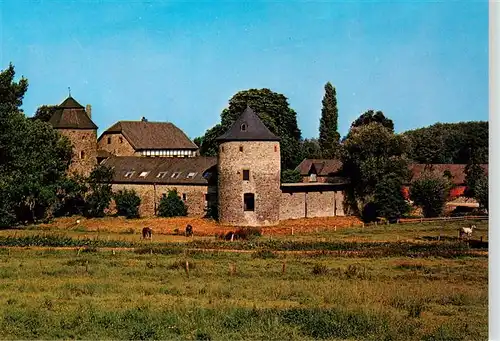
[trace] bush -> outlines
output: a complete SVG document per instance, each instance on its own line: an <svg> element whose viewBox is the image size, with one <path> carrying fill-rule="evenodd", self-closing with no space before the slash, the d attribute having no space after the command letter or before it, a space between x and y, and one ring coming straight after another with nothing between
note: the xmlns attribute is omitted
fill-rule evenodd
<svg viewBox="0 0 500 341"><path fill-rule="evenodd" d="M130 190L124 189L126 190L120 190L113 195L116 204L117 212L118 216L124 216L127 218L139 218L139 207L141 203L141 200L134 190Z"/></svg>
<svg viewBox="0 0 500 341"><path fill-rule="evenodd" d="M158 213L159 216L166 217L187 216L187 207L179 196L176 189L168 190L168 196L163 196L159 204Z"/></svg>
<svg viewBox="0 0 500 341"><path fill-rule="evenodd" d="M441 176L430 173L425 174L419 179L413 182L410 189L410 199L414 201L415 205L421 207L426 218L431 217L436 217L442 215L451 185L447 179Z"/></svg>

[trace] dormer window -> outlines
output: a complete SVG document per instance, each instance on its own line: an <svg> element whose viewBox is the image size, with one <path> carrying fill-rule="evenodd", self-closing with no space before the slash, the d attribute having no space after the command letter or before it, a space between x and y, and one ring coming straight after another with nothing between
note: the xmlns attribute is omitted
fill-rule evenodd
<svg viewBox="0 0 500 341"><path fill-rule="evenodd" d="M313 182L317 182L317 175L315 173L311 173L310 176L310 180L308 181Z"/></svg>
<svg viewBox="0 0 500 341"><path fill-rule="evenodd" d="M128 171L128 173L127 171L124 177L126 178L128 178L132 177L132 175L136 172L132 171Z"/></svg>
<svg viewBox="0 0 500 341"><path fill-rule="evenodd" d="M242 132L246 132L247 130L247 125L246 123L242 123L240 127L240 129Z"/></svg>
<svg viewBox="0 0 500 341"><path fill-rule="evenodd" d="M157 178L164 178L166 176L167 172L165 171L163 172L159 172L157 176Z"/></svg>

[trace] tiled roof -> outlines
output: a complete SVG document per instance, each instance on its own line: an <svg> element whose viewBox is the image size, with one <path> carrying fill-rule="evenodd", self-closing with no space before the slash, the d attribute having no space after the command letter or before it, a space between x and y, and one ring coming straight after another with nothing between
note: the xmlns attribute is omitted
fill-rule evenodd
<svg viewBox="0 0 500 341"><path fill-rule="evenodd" d="M153 183L164 184L193 185L207 185L209 181L207 170L212 176L216 173L217 157L211 157L173 158L160 158L132 156L114 156L101 163L114 169L114 175L113 182L118 183L140 183L149 184Z"/></svg>
<svg viewBox="0 0 500 341"><path fill-rule="evenodd" d="M248 106L241 115L225 133L216 139L218 142L231 141L278 141L281 139L273 134L264 124L255 112Z"/></svg>
<svg viewBox="0 0 500 341"><path fill-rule="evenodd" d="M308 176L312 166L315 168L317 176L326 176L331 175L337 173L340 169L342 165L342 161L335 159L305 159L295 168L300 172L301 176Z"/></svg>
<svg viewBox="0 0 500 341"><path fill-rule="evenodd" d="M426 169L436 174L443 175L446 170L450 172L453 178L452 179L453 184L457 185L461 185L465 183L465 164L435 164L431 165L421 164L412 164L409 166L411 173L412 177L411 181L415 181L421 177ZM488 164L482 164L481 166L485 171L486 174L488 174Z"/></svg>
<svg viewBox="0 0 500 341"><path fill-rule="evenodd" d="M75 99L70 96L63 101L58 107L48 122L56 129L96 129L98 128L91 119L86 112L84 107L78 103Z"/></svg>
<svg viewBox="0 0 500 341"><path fill-rule="evenodd" d="M455 185L462 185L465 181L465 164L435 164L431 165L421 164L410 164L409 169L411 173L411 181L419 179L426 170L443 176L445 171L449 171L452 176L452 180ZM325 159L305 159L295 168L300 172L301 176L309 176L311 168L315 169L318 176L331 176L338 172L342 165L341 160ZM482 164L481 166L485 171L488 175L488 164Z"/></svg>
<svg viewBox="0 0 500 341"><path fill-rule="evenodd" d="M183 149L196 150L198 149L197 145L192 142L183 131L170 122L129 121L119 121L106 130L99 138L100 141L106 134L121 133L126 138L135 150L156 149Z"/></svg>

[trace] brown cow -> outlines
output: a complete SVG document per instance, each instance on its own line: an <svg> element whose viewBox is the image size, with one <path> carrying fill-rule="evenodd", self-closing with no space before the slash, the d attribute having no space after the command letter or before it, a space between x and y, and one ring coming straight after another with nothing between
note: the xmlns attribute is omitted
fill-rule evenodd
<svg viewBox="0 0 500 341"><path fill-rule="evenodd" d="M148 239L152 240L152 232L153 232L152 228L148 227L144 227L142 230L142 235L143 239Z"/></svg>
<svg viewBox="0 0 500 341"><path fill-rule="evenodd" d="M185 235L186 237L190 237L193 236L193 228L189 223L186 227L185 231Z"/></svg>

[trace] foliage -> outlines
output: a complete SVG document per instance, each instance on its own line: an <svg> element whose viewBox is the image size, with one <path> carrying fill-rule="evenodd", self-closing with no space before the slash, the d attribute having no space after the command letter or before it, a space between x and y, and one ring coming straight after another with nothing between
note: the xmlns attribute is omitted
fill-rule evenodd
<svg viewBox="0 0 500 341"><path fill-rule="evenodd" d="M215 126L207 130L203 136L196 139L200 142L200 155L207 156L217 156L218 152L218 147L216 142L216 138L222 135L230 128L226 127L221 124L216 124Z"/></svg>
<svg viewBox="0 0 500 341"><path fill-rule="evenodd" d="M360 127L365 125L369 125L373 123L378 123L388 129L392 132L394 132L394 125L393 121L385 116L382 111L368 110L355 120L351 125L351 129L356 127Z"/></svg>
<svg viewBox="0 0 500 341"><path fill-rule="evenodd" d="M55 105L43 105L39 107L38 107L33 118L33 119L37 119L42 121L44 122L48 122L59 106Z"/></svg>
<svg viewBox="0 0 500 341"><path fill-rule="evenodd" d="M477 182L482 181L486 176L484 171L481 165L474 163L470 163L466 165L464 172L465 174L465 181L466 189L464 193L465 196L471 198L476 198L476 193Z"/></svg>
<svg viewBox="0 0 500 341"><path fill-rule="evenodd" d="M321 148L318 139L312 138L310 139L304 139L301 143L301 150L302 158L309 159L320 159L323 157Z"/></svg>
<svg viewBox="0 0 500 341"><path fill-rule="evenodd" d="M336 90L329 81L325 86L325 94L322 101L322 105L323 105L321 114L319 132L319 143L322 153L323 158L332 159L338 155L338 147L340 138L340 134L338 132L338 112L336 94Z"/></svg>
<svg viewBox="0 0 500 341"><path fill-rule="evenodd" d="M0 203L0 226L6 226L20 222L33 222L48 217L51 208L56 202L56 194L59 182L63 180L71 159L71 146L68 140L62 137L48 124L39 120L33 120L27 119L20 109L24 95L27 90L28 82L24 77L19 82L14 82L15 70L11 63L8 68L0 72L0 160L0 192L1 196Z"/></svg>
<svg viewBox="0 0 500 341"><path fill-rule="evenodd" d="M301 178L300 173L298 170L292 169L285 169L287 170L283 170L281 174L281 183L296 183L301 182Z"/></svg>
<svg viewBox="0 0 500 341"><path fill-rule="evenodd" d="M479 203L480 207L485 209L488 210L489 197L488 176L484 176L482 177L476 181L475 186L475 198Z"/></svg>
<svg viewBox="0 0 500 341"><path fill-rule="evenodd" d="M158 211L158 215L162 217L170 217L183 216L187 216L187 207L179 196L175 188L168 191L168 194L162 198L159 204Z"/></svg>
<svg viewBox="0 0 500 341"><path fill-rule="evenodd" d="M410 187L410 198L414 203L416 205L422 208L425 217L437 217L442 214L451 186L449 180L441 175L430 172L426 172L418 179L413 182Z"/></svg>
<svg viewBox="0 0 500 341"><path fill-rule="evenodd" d="M375 189L380 180L389 175L394 179L404 184L409 178L408 162L405 156L407 149L407 141L403 136L394 134L391 130L380 124L373 122L367 125L355 126L353 125L343 143L342 153L341 158L343 163L341 172L350 180L351 185L348 189L346 195L355 214L361 214L365 205L373 201L373 197L375 193Z"/></svg>
<svg viewBox="0 0 500 341"><path fill-rule="evenodd" d="M300 145L301 133L297 123L297 115L295 111L289 107L287 99L284 95L274 92L268 89L251 89L237 92L229 101L229 107L223 110L221 114L221 123L209 129L201 139L200 155L212 156L217 155L218 149L215 139L227 131L248 105L252 108L270 131L281 138L280 144L282 168L287 169L291 169L298 165L301 160Z"/></svg>
<svg viewBox="0 0 500 341"><path fill-rule="evenodd" d="M488 163L488 140L489 134L487 121L451 123L439 123L426 127L408 131L403 134L409 138L411 145L409 157L417 163L428 164L448 163L459 164L476 163L481 164Z"/></svg>
<svg viewBox="0 0 500 341"><path fill-rule="evenodd" d="M109 167L105 165L97 165L92 171L88 179L88 183L90 191L86 196L85 201L86 201L85 216L90 217L102 217L105 215L105 211L110 205L112 197L112 191L111 182L113 178L113 170Z"/></svg>
<svg viewBox="0 0 500 341"><path fill-rule="evenodd" d="M141 202L141 198L136 194L135 190L130 190L126 189L124 190L120 190L113 194L113 198L116 204L117 214L120 216L124 216L127 218L139 218L139 209Z"/></svg>
<svg viewBox="0 0 500 341"><path fill-rule="evenodd" d="M56 194L57 196L57 200L53 210L56 217L62 216L83 215L85 210L85 196L88 190L88 186L85 178L78 174L71 177L67 177L60 181Z"/></svg>
<svg viewBox="0 0 500 341"><path fill-rule="evenodd" d="M382 180L376 184L374 192L374 202L376 206L378 215L387 219L391 222L393 222L401 217L408 212L410 208L403 195L402 189L403 185L401 179L396 176L387 175L382 178Z"/></svg>

